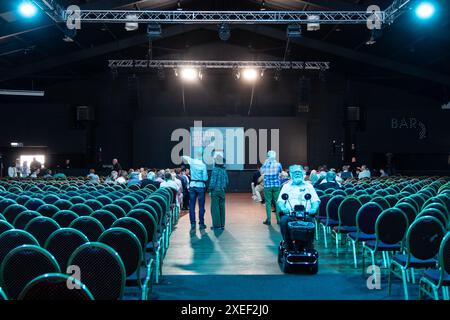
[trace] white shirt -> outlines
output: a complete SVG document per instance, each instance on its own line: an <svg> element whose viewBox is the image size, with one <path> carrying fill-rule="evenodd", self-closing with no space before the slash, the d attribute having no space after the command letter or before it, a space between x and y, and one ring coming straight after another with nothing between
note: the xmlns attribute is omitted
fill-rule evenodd
<svg viewBox="0 0 450 320"><path fill-rule="evenodd" d="M126 179L125 178L121 176L122 177L117 178L116 182L120 184L125 184L126 183Z"/></svg>
<svg viewBox="0 0 450 320"><path fill-rule="evenodd" d="M17 171L15 167L9 167L8 170L8 176L11 178L15 178L17 175Z"/></svg>
<svg viewBox="0 0 450 320"><path fill-rule="evenodd" d="M160 187L172 188L176 190L178 192L180 189L179 185L174 181L172 180L167 180L169 181L165 181L161 182Z"/></svg>
<svg viewBox="0 0 450 320"><path fill-rule="evenodd" d="M283 209L286 208L292 211L296 205L304 205L307 212L311 209L311 203L320 202L320 200L314 188L311 183L304 182L300 185L293 185L291 180L283 185L278 198L277 202L281 210L284 211ZM282 199L282 194L287 193L289 196L288 202ZM304 197L307 193L311 194L311 199L307 202Z"/></svg>
<svg viewBox="0 0 450 320"><path fill-rule="evenodd" d="M367 169L362 171L361 171L358 176L358 179L365 178L370 178L371 176L371 174L369 170Z"/></svg>

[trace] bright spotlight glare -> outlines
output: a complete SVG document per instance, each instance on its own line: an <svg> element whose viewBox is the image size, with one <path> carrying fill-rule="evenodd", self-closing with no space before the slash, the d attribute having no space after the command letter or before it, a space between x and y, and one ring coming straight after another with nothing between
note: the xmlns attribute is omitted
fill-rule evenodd
<svg viewBox="0 0 450 320"><path fill-rule="evenodd" d="M37 13L37 9L35 5L27 1L23 2L22 2L19 7L19 11L21 15L28 18L33 16Z"/></svg>
<svg viewBox="0 0 450 320"><path fill-rule="evenodd" d="M194 68L193 68L186 67L181 69L181 77L183 80L192 81L196 80L197 79L199 75L198 71Z"/></svg>
<svg viewBox="0 0 450 320"><path fill-rule="evenodd" d="M421 2L417 7L415 11L417 17L418 17L421 19L427 19L431 17L434 13L435 12L435 8L433 4L429 2Z"/></svg>
<svg viewBox="0 0 450 320"><path fill-rule="evenodd" d="M258 73L256 69L244 69L242 72L242 76L244 80L251 81L253 81L257 79Z"/></svg>

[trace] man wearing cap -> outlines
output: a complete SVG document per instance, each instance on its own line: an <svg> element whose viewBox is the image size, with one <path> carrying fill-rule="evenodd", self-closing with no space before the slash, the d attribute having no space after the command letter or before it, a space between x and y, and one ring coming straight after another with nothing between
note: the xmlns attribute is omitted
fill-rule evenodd
<svg viewBox="0 0 450 320"><path fill-rule="evenodd" d="M287 226L288 222L294 219L287 214L294 210L295 205L303 205L305 208L305 212L313 214L319 209L320 200L313 186L309 183L304 183L304 171L302 166L298 165L291 165L289 169L291 180L282 186L277 202L278 207L282 216L280 220L280 230L284 240L289 243L290 239L287 230ZM287 193L289 197L288 201L282 200L282 194ZM307 201L305 199L305 194L311 194L311 199Z"/></svg>
<svg viewBox="0 0 450 320"><path fill-rule="evenodd" d="M272 200L275 202L279 195L281 183L280 180L280 174L282 171L282 167L280 163L276 160L276 151L270 150L267 155L267 159L266 160L260 169L261 175L264 175L264 192L266 211L267 218L263 223L267 225L271 225L271 212ZM279 223L279 217L277 213L276 215L277 223Z"/></svg>

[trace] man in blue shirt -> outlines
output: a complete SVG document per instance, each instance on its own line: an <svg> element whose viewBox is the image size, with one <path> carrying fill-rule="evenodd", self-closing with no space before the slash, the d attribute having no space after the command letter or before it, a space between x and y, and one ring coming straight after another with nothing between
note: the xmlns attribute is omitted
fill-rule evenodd
<svg viewBox="0 0 450 320"><path fill-rule="evenodd" d="M199 229L205 229L204 218L205 209L204 207L205 203L205 199L206 183L208 179L207 169L205 164L203 162L199 154L195 159L188 156L182 156L183 161L190 165L191 180L189 186L189 213L191 225L191 230L195 229L196 223L195 206L198 198L199 214Z"/></svg>
<svg viewBox="0 0 450 320"><path fill-rule="evenodd" d="M282 171L282 167L280 163L276 160L276 152L272 150L268 152L267 157L268 157L262 166L260 170L261 174L264 175L264 192L266 211L267 218L263 223L267 225L271 225L271 217L272 199L275 203L278 198L281 184L280 179L280 174ZM277 223L279 223L279 217L277 213L276 215Z"/></svg>

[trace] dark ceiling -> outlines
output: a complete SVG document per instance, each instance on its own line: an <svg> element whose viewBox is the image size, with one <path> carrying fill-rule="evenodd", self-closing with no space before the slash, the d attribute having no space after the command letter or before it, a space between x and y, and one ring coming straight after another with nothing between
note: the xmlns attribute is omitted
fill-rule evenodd
<svg viewBox="0 0 450 320"><path fill-rule="evenodd" d="M286 55L286 60L319 60L332 62L331 72L342 74L351 79L359 79L415 91L443 100L448 99L450 86L450 66L449 62L450 38L449 32L450 10L450 1L440 1L438 16L431 21L421 22L415 18L412 11L406 12L391 26L385 28L382 35L374 45L365 45L370 35L369 31L364 25L322 25L319 31L304 33L302 38L290 41L286 52L286 26L260 25L232 25L231 38L225 43L219 39L216 25L163 25L163 37L152 42L151 58L167 58L218 59L216 50L204 50L202 56L192 56L195 48L211 48L221 45L229 53L222 56L238 59L260 59L269 57L278 61ZM146 28L141 24L138 31L126 32L123 24L88 24L83 26L72 43L63 42L63 29L43 13L32 20L26 21L16 13L19 0L1 0L0 5L0 87L28 86L32 81L35 86L44 86L56 81L78 77L88 77L108 70L107 59L141 59L149 57L149 42L146 36ZM304 0L272 0L264 2L267 10L365 10L370 4L378 4L383 10L394 0ZM76 4L85 9L176 9L178 1L166 0L58 0L64 6ZM183 10L260 10L261 0L186 0L180 2ZM233 52L234 48L240 48L238 57Z"/></svg>

